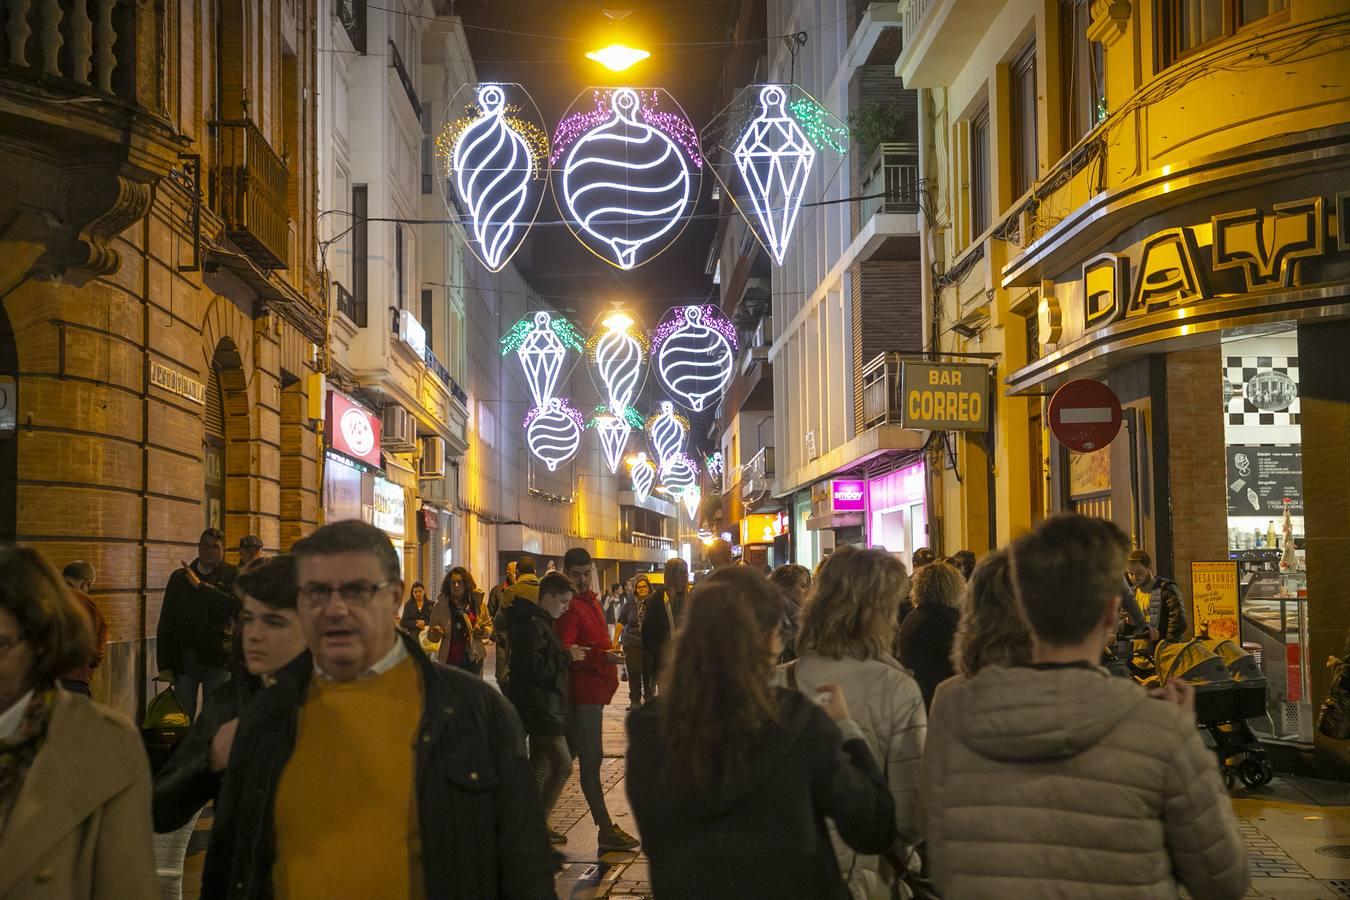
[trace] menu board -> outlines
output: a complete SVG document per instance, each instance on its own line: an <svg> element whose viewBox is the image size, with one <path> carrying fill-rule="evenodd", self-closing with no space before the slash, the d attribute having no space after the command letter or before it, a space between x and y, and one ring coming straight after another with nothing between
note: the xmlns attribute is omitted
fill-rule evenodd
<svg viewBox="0 0 1350 900"><path fill-rule="evenodd" d="M1290 512L1294 515L1303 515L1303 504L1301 480L1301 448L1249 445L1228 445L1227 450L1228 511L1230 516L1256 516L1277 517L1282 515L1286 498L1291 502Z"/></svg>

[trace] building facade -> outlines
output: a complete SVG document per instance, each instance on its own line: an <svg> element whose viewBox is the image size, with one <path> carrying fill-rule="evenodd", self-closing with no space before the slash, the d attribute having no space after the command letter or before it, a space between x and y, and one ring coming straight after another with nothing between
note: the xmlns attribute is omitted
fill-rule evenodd
<svg viewBox="0 0 1350 900"><path fill-rule="evenodd" d="M900 46L899 15L892 4L843 1L824 3L770 2L768 32L798 37L771 43L767 81L794 82L850 127L847 154L817 161L805 199L797 238L772 276L772 336L768 355L773 368L775 494L790 515L794 561L811 566L837 544L879 545L905 557L930 541L923 503L872 508L868 484L921 461L924 435L901 426L894 373L902 356L923 351L921 287L923 263L919 238L919 194L916 97L892 71Z"/></svg>
<svg viewBox="0 0 1350 900"><path fill-rule="evenodd" d="M960 439L938 496L945 547L1009 540L1048 512L1073 510L1113 518L1190 599L1193 632L1240 641L1261 655L1269 683L1267 737L1297 749L1327 772L1343 767L1345 750L1315 734L1312 713L1327 691L1329 674L1319 662L1342 651L1347 628L1345 554L1350 546L1344 499L1350 492L1350 389L1343 357L1349 338L1350 245L1346 232L1350 90L1337 74L1350 67L1350 20L1342 4L1309 1L1108 4L1067 0L1054 4L901 0L905 41L895 72L920 93L922 155L931 206L925 220L934 301L929 326L944 353L989 352L995 429ZM1123 427L1108 447L1072 453L1055 438L1049 397L1075 378L1108 384L1123 407Z"/></svg>
<svg viewBox="0 0 1350 900"><path fill-rule="evenodd" d="M206 8L197 3L125 4L44 2L5 5L0 25L0 371L5 408L0 427L0 539L38 548L57 566L84 558L98 571L93 595L109 624L109 651L92 684L94 696L133 716L142 708L155 666L154 636L164 587L173 570L194 557L198 534L208 526L224 529L230 560L241 536L256 533L273 553L318 522L318 431L310 396L323 365L326 313L316 226L315 6L305 0L234 0Z"/></svg>

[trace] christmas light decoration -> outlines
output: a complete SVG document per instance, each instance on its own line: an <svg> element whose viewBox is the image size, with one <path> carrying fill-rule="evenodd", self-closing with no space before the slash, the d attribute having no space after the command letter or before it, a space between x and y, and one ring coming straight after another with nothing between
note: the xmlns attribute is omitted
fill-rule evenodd
<svg viewBox="0 0 1350 900"><path fill-rule="evenodd" d="M840 166L847 151L848 130L828 110L794 84L758 84L741 90L700 136L714 174L774 263L781 266L798 225L809 185L822 183L817 170L825 156L833 157Z"/></svg>
<svg viewBox="0 0 1350 900"><path fill-rule="evenodd" d="M723 454L719 451L715 451L707 456L705 462L705 469L712 478L720 482L724 469L724 461Z"/></svg>
<svg viewBox="0 0 1350 900"><path fill-rule="evenodd" d="M761 89L759 99L761 111L743 135L734 152L734 159L753 205L753 212L764 232L766 247L781 266L799 209L816 153L799 124L787 115L784 105L787 96L781 86L768 85Z"/></svg>
<svg viewBox="0 0 1350 900"><path fill-rule="evenodd" d="M679 233L697 199L697 171L701 166L696 133L683 114L653 108L655 92L640 92L632 88L620 88L609 92L595 91L597 109L564 118L555 132L554 190L570 229L580 242L598 256L622 269L631 269L648 262L668 246Z"/></svg>
<svg viewBox="0 0 1350 900"><path fill-rule="evenodd" d="M585 54L587 58L600 63L612 71L622 71L647 58L651 55L648 51L629 47L623 44L615 43L598 50L590 51Z"/></svg>
<svg viewBox="0 0 1350 900"><path fill-rule="evenodd" d="M541 310L522 319L502 339L502 355L514 351L519 358L536 407L543 407L554 394L560 377L565 356L569 349L580 353L584 347L581 336L566 319Z"/></svg>
<svg viewBox="0 0 1350 900"><path fill-rule="evenodd" d="M609 406L602 405L596 408L596 413L588 426L595 428L599 436L607 464L612 474L617 474L619 465L623 458L629 436L634 429L644 427L639 413L631 407L624 408L619 414L615 414Z"/></svg>
<svg viewBox="0 0 1350 900"><path fill-rule="evenodd" d="M688 421L682 416L675 412L673 404L669 401L661 401L658 408L658 413L648 419L645 426L655 452L658 466L663 467L670 461L683 452L689 429Z"/></svg>
<svg viewBox="0 0 1350 900"><path fill-rule="evenodd" d="M635 497L638 503L642 503L651 495L655 482L656 468L644 452L638 452L634 458L629 461L630 476Z"/></svg>
<svg viewBox="0 0 1350 900"><path fill-rule="evenodd" d="M548 139L542 128L530 121L524 111L527 106L538 120L532 99L518 84L486 83L463 87L450 107L453 114L437 139L436 148L443 164L447 206L463 230L467 246L491 272L501 270L520 246L534 221L542 198L547 173Z"/></svg>
<svg viewBox="0 0 1350 900"><path fill-rule="evenodd" d="M653 343L658 378L669 393L692 411L699 412L726 387L731 378L737 342L734 327L716 306L686 306L673 308L659 327Z"/></svg>
<svg viewBox="0 0 1350 900"><path fill-rule="evenodd" d="M681 499L691 519L695 517L701 501L701 489L695 486L683 493Z"/></svg>
<svg viewBox="0 0 1350 900"><path fill-rule="evenodd" d="M563 399L552 397L543 404L532 409L525 421L528 445L532 454L543 462L551 472L573 458L579 449L583 425L582 415Z"/></svg>
<svg viewBox="0 0 1350 900"><path fill-rule="evenodd" d="M645 378L649 349L648 338L630 314L623 312L612 312L604 316L586 344L591 373L598 389L613 415L620 416L630 407Z"/></svg>

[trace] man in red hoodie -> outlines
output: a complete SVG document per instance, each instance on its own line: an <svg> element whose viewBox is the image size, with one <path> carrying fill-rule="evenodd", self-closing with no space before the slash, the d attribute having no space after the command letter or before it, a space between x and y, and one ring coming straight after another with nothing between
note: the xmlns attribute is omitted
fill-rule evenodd
<svg viewBox="0 0 1350 900"><path fill-rule="evenodd" d="M635 849L640 842L614 824L608 813L599 771L603 757L602 734L603 710L618 688L617 658L611 649L611 642L603 611L596 594L590 589L593 577L592 558L584 548L572 548L564 556L563 572L576 586L578 592L565 612L554 623L564 650L575 645L586 649L585 656L571 663L568 738L573 758L578 760L581 786L598 832L597 846L602 851L625 851Z"/></svg>

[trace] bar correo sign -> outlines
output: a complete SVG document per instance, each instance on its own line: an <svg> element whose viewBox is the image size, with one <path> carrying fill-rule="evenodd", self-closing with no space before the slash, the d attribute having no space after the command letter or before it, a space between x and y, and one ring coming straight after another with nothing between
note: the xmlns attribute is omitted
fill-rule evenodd
<svg viewBox="0 0 1350 900"><path fill-rule="evenodd" d="M986 431L989 427L987 399L990 385L989 371L984 364L931 363L903 361L901 371L902 425L906 428L929 430Z"/></svg>

